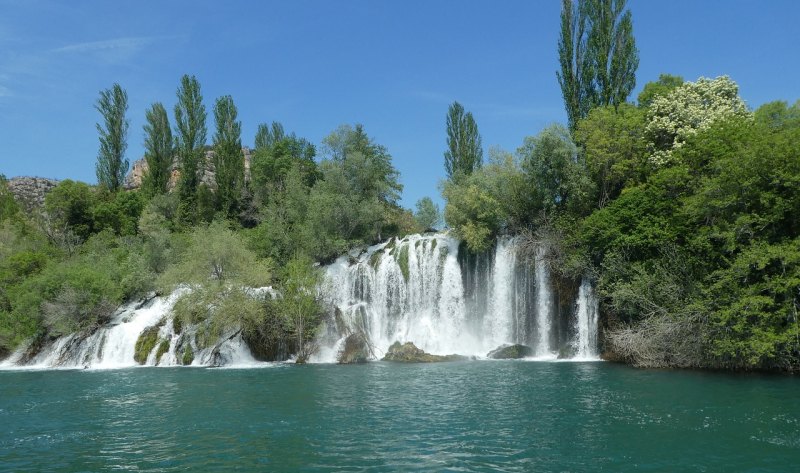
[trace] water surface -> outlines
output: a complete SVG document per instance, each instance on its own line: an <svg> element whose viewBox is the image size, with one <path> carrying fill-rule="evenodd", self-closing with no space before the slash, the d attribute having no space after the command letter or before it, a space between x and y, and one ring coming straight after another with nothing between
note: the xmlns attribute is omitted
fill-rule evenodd
<svg viewBox="0 0 800 473"><path fill-rule="evenodd" d="M99 371L2 371L0 377L0 471L151 471L696 471L795 471L800 455L800 380L792 377L695 372L638 370L608 363L562 363L487 361L421 365L371 364L359 366L313 365L307 366L279 365L258 369L151 368Z"/></svg>

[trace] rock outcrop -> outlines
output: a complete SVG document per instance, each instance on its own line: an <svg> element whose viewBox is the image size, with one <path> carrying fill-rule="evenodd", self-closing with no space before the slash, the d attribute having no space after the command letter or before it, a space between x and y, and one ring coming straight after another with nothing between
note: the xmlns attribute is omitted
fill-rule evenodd
<svg viewBox="0 0 800 473"><path fill-rule="evenodd" d="M133 162L130 170L124 181L124 188L128 190L137 189L141 187L144 176L149 168L145 159L142 158ZM201 183L205 184L212 188L216 187L215 181L214 150L206 150L203 161L201 164ZM170 179L168 185L170 191L176 187L180 176L180 169L178 157L176 156L170 169ZM249 147L242 147L245 170L245 178L249 181L252 153Z"/></svg>
<svg viewBox="0 0 800 473"><path fill-rule="evenodd" d="M487 358L496 359L518 359L526 357L533 356L534 353L532 348L528 346L519 344L515 344L513 345L503 345L491 351L487 354Z"/></svg>
<svg viewBox="0 0 800 473"><path fill-rule="evenodd" d="M7 184L9 190L14 196L17 201L26 211L30 212L43 206L46 194L58 184L57 180L38 177L30 177L24 176L22 177L15 177L9 180Z"/></svg>
<svg viewBox="0 0 800 473"><path fill-rule="evenodd" d="M345 340L343 346L338 355L337 360L339 364L352 364L365 363L369 360L370 354L369 344L364 334L359 331L348 336Z"/></svg>
<svg viewBox="0 0 800 473"><path fill-rule="evenodd" d="M415 346L412 342L407 342L402 345L399 341L391 345L382 361L413 363L445 362L466 360L470 358L460 355L435 355L427 353Z"/></svg>

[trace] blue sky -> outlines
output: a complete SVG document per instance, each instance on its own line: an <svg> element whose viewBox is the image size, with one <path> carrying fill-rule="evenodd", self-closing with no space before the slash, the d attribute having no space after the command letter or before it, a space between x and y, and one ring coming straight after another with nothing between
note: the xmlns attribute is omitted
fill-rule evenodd
<svg viewBox="0 0 800 473"><path fill-rule="evenodd" d="M445 117L448 104L457 99L475 115L486 148L495 144L512 151L548 124L566 119L556 77L560 1L283 1L96 1L0 0L0 172L8 176L31 175L96 182L94 167L98 145L95 124L100 118L93 106L99 91L118 81L128 91L130 128L128 158L132 161L142 156L144 110L155 100L172 109L180 76L186 72L199 78L209 113L216 96L232 94L243 124L243 143L251 146L258 122L282 121L286 129L317 143L340 124L361 122L369 134L390 150L405 187L402 204L408 207L427 194L439 201L437 183L444 175ZM739 83L742 96L752 108L776 99L794 101L800 98L800 51L797 38L800 1L689 0L629 0L641 59L634 94L664 71L691 79L727 74ZM214 120L209 116L209 140Z"/></svg>

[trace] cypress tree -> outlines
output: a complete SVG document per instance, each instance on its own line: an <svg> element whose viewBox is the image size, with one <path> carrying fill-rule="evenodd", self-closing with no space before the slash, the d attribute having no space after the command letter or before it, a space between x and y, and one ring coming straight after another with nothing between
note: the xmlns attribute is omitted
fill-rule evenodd
<svg viewBox="0 0 800 473"><path fill-rule="evenodd" d="M475 120L470 112L466 112L461 104L455 102L449 106L446 122L447 140L448 149L444 154L444 163L448 178L455 179L459 176L466 176L482 166L483 153L480 136Z"/></svg>
<svg viewBox="0 0 800 473"><path fill-rule="evenodd" d="M102 116L104 125L96 124L100 143L96 166L96 174L99 185L113 192L118 191L122 186L124 179L129 167L129 163L124 157L127 146L127 135L129 123L125 116L128 106L128 97L126 92L119 84L115 83L112 88L101 91L100 96L95 106Z"/></svg>
<svg viewBox="0 0 800 473"><path fill-rule="evenodd" d="M206 109L202 102L202 96L199 83L194 76L184 75L177 92L177 102L174 109L176 125L175 141L180 164L179 202L178 215L179 219L185 223L193 223L197 216L197 191L200 180L200 167L206 141Z"/></svg>
<svg viewBox="0 0 800 473"><path fill-rule="evenodd" d="M143 188L151 195L163 194L167 192L170 175L170 170L174 155L174 147L173 138L166 110L161 103L156 102L146 112L146 122L144 126L145 136L145 160L149 169L143 179Z"/></svg>
<svg viewBox="0 0 800 473"><path fill-rule="evenodd" d="M561 31L558 47L560 70L556 72L567 112L570 130L574 131L578 121L586 116L591 109L599 106L612 105L617 106L626 101L628 96L635 86L635 74L640 59L633 35L631 12L625 10L626 0L576 0L562 0Z"/></svg>
<svg viewBox="0 0 800 473"><path fill-rule="evenodd" d="M216 130L213 140L215 172L218 208L230 216L236 215L244 181L244 160L241 143L241 122L237 121L237 109L230 95L218 98L215 103L214 110Z"/></svg>

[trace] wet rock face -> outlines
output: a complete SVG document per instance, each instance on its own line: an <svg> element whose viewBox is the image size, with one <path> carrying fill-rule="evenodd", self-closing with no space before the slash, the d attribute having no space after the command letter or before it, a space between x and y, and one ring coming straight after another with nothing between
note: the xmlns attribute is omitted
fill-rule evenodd
<svg viewBox="0 0 800 473"><path fill-rule="evenodd" d="M31 211L40 208L44 205L45 195L58 184L57 180L38 177L16 177L8 180L8 188L15 197L18 203L28 211Z"/></svg>
<svg viewBox="0 0 800 473"><path fill-rule="evenodd" d="M404 345L399 342L395 342L388 350L382 361L386 361L412 363L442 362L466 360L468 357L453 354L449 355L437 355L429 354L418 348L411 342L406 342Z"/></svg>
<svg viewBox="0 0 800 473"><path fill-rule="evenodd" d="M342 349L339 353L337 360L339 364L350 364L365 363L369 360L370 352L368 343L363 333L359 332L350 335L346 338Z"/></svg>
<svg viewBox="0 0 800 473"><path fill-rule="evenodd" d="M528 346L519 344L515 344L513 345L503 345L491 351L487 354L487 358L496 359L518 359L526 357L533 356L534 353L532 348Z"/></svg>

